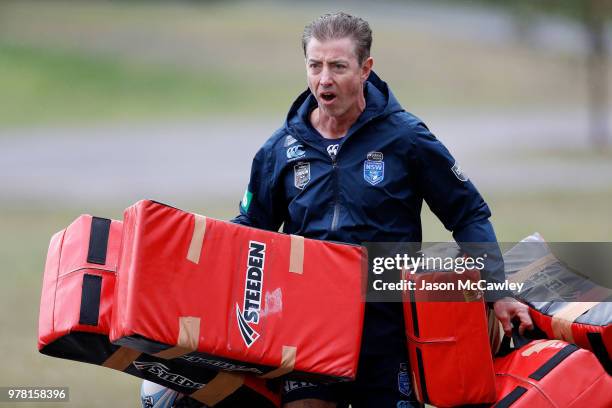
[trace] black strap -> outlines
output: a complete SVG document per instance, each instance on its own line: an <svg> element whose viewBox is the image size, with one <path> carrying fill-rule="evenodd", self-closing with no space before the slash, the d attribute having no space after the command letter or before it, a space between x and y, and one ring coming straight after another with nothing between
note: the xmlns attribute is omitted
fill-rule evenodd
<svg viewBox="0 0 612 408"><path fill-rule="evenodd" d="M417 304L415 299L415 295L413 290L409 291L410 300L411 304L410 305L412 320L414 336L416 337L420 337L419 330L418 317L416 307L417 309Z"/></svg>
<svg viewBox="0 0 612 408"><path fill-rule="evenodd" d="M527 337L529 333L528 331L525 331L523 335L522 336L519 332L518 324L513 324L512 331L511 336L512 334L512 341L515 349L519 349L528 344L532 341L533 337Z"/></svg>
<svg viewBox="0 0 612 408"><path fill-rule="evenodd" d="M424 373L424 367L422 355L420 348L416 347L416 353L418 369L420 380L421 386L422 398L424 403L428 403L430 402L427 390L426 381Z"/></svg>
<svg viewBox="0 0 612 408"><path fill-rule="evenodd" d="M518 319L513 319L512 324L512 333L510 338L504 334L502 339L498 353L494 356L499 357L503 357L520 348L528 344L533 340L540 339L547 339L546 335L542 330L537 327L531 330L525 330L523 334L520 334L518 329L520 322Z"/></svg>
<svg viewBox="0 0 612 408"><path fill-rule="evenodd" d="M577 346L573 344L569 344L559 351L545 363L539 368L528 377L539 381L571 354L578 350Z"/></svg>
<svg viewBox="0 0 612 408"><path fill-rule="evenodd" d="M102 277L97 275L84 274L83 276L81 301L80 310L79 324L96 326L98 323Z"/></svg>
<svg viewBox="0 0 612 408"><path fill-rule="evenodd" d="M103 265L106 263L106 258L111 220L97 217L92 217L89 245L87 260L88 263L93 263Z"/></svg>
<svg viewBox="0 0 612 408"><path fill-rule="evenodd" d="M605 346L601 333L597 332L598 333L587 333L587 337L594 353L608 374L612 376L612 361Z"/></svg>
<svg viewBox="0 0 612 408"><path fill-rule="evenodd" d="M525 387L518 386L501 400L495 405L495 408L507 408L511 406L515 402L524 394L528 391Z"/></svg>

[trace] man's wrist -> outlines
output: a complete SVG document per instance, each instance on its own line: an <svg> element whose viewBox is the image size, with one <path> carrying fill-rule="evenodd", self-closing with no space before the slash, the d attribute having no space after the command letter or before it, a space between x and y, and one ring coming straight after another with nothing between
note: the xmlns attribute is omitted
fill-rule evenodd
<svg viewBox="0 0 612 408"><path fill-rule="evenodd" d="M485 291L484 296L486 302L492 307L494 303L505 298L514 299L514 295L512 291L508 290L496 290L494 291Z"/></svg>

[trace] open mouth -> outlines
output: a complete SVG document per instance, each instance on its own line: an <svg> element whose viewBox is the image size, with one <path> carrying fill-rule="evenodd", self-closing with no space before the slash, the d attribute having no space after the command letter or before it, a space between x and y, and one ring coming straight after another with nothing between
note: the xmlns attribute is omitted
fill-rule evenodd
<svg viewBox="0 0 612 408"><path fill-rule="evenodd" d="M333 101L336 97L336 96L334 93L330 92L324 92L320 94L322 99L327 102L329 102Z"/></svg>

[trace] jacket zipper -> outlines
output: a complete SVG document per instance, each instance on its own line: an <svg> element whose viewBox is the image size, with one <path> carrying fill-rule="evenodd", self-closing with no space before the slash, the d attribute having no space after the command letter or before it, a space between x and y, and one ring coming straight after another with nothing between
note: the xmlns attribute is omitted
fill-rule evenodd
<svg viewBox="0 0 612 408"><path fill-rule="evenodd" d="M334 208L330 231L336 231L338 226L338 222L340 209L339 194L338 178L338 174L337 157L339 153L340 148L339 146L337 153L332 157L332 172L333 182L334 204Z"/></svg>
<svg viewBox="0 0 612 408"><path fill-rule="evenodd" d="M334 181L334 207L332 221L330 230L333 232L337 231L338 223L340 208L339 191L338 178L338 171L337 160L341 146L340 144L336 154L336 155L332 157L332 169ZM362 128L366 125L373 120L373 118L369 118L359 127ZM345 137L344 144L350 135L348 133Z"/></svg>
<svg viewBox="0 0 612 408"><path fill-rule="evenodd" d="M335 156L331 158L332 162L332 169L334 200L334 206L332 220L331 224L330 231L334 232L337 231L340 209L339 195L338 176L337 156L339 155L340 145L338 149ZM369 118L359 127L362 128L375 118ZM312 147L316 150L320 149L305 141L300 138L299 140L304 143ZM289 126L290 134L297 134L296 130L292 127ZM348 138L351 134L348 134L344 137ZM344 142L346 144L346 138Z"/></svg>
<svg viewBox="0 0 612 408"><path fill-rule="evenodd" d="M338 218L340 215L340 201L338 195L338 166L336 162L336 157L339 155L336 151L336 155L332 157L332 174L334 186L333 185L334 193L334 215L332 216L332 220L331 231L336 231L338 228Z"/></svg>

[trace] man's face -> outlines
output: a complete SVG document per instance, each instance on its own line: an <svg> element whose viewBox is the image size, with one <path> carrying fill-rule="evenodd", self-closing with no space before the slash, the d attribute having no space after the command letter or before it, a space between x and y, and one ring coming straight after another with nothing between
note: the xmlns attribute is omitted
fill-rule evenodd
<svg viewBox="0 0 612 408"><path fill-rule="evenodd" d="M363 97L363 83L369 74L371 66L371 57L361 66L359 65L355 51L355 46L353 40L349 38L334 39L322 42L313 37L309 42L306 49L306 62L308 86L318 103L319 108L328 115L334 117L340 117L358 106L359 99Z"/></svg>

